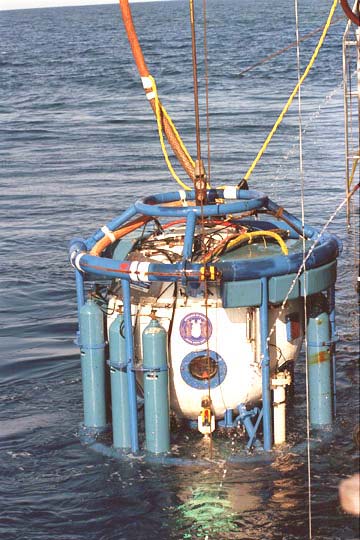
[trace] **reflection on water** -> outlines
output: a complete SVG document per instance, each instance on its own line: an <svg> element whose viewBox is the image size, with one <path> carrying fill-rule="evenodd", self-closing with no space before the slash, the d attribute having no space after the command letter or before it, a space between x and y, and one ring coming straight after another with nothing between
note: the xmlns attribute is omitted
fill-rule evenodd
<svg viewBox="0 0 360 540"><path fill-rule="evenodd" d="M298 511L304 503L303 469L302 458L295 454L279 454L270 464L261 466L233 464L223 462L216 472L210 469L204 471L196 476L197 482L189 486L187 481L184 486L179 485L177 495L180 502L176 512L178 526L184 531L183 538L229 539L234 538L264 538L261 527L266 527L269 535L290 518L292 511ZM264 505L272 510L264 513Z"/></svg>
<svg viewBox="0 0 360 540"><path fill-rule="evenodd" d="M185 523L190 522L189 532L184 534L183 538L192 538L202 534L206 538L210 538L216 533L236 531L237 527L233 520L234 514L233 507L228 498L229 495L226 489L219 490L219 487L205 484L193 490L190 497L183 504L178 507L178 511L181 515Z"/></svg>
<svg viewBox="0 0 360 540"><path fill-rule="evenodd" d="M307 538L309 533L309 520L316 533L312 538L321 539L333 538L327 535L331 529L330 522L319 525L318 520L319 507L333 513L333 519L340 515L337 498L337 483L329 480L329 476L323 463L323 454L331 456L331 446L312 447L313 463L311 493L312 503L311 510L312 516L309 516L306 452L302 446L300 453L286 452L279 452L273 455L270 462L253 464L223 462L215 469L205 469L192 475L186 475L182 484L177 476L177 495L179 502L176 511L176 526L184 539L246 539L250 540ZM343 536L341 540L349 537Z"/></svg>

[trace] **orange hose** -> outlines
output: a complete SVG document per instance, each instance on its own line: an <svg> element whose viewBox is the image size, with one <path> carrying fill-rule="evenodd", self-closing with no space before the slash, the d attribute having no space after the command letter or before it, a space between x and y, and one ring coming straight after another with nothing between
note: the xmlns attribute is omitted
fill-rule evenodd
<svg viewBox="0 0 360 540"><path fill-rule="evenodd" d="M127 225L113 232L115 239L114 241L118 240L124 236L142 226L153 218L148 216L143 216L131 222ZM113 242L108 236L104 236L103 238L99 240L91 250L89 255L100 256L104 249L113 243Z"/></svg>
<svg viewBox="0 0 360 540"><path fill-rule="evenodd" d="M137 35L134 24L131 11L128 0L119 0L120 4L120 7L125 28L134 59L140 75L140 77L145 77L149 75L149 71L145 61L139 41Z"/></svg>
<svg viewBox="0 0 360 540"><path fill-rule="evenodd" d="M140 227L154 218L150 216L141 216L123 227L113 232L115 239L112 241L109 236L105 236L97 242L91 250L89 255L100 256L103 251L110 245L115 241L118 240L124 236ZM181 206L181 201L173 201L168 203L163 204L162 206Z"/></svg>
<svg viewBox="0 0 360 540"><path fill-rule="evenodd" d="M120 8L125 28L132 52L140 77L145 77L149 76L149 70L146 64L137 35L132 16L128 0L119 0ZM193 180L195 179L194 167L187 156L179 143L171 125L165 116L161 114L161 121L164 133L171 147L179 162L189 177ZM156 113L155 100L154 98L149 101L154 113ZM146 93L147 93L153 90L147 88Z"/></svg>

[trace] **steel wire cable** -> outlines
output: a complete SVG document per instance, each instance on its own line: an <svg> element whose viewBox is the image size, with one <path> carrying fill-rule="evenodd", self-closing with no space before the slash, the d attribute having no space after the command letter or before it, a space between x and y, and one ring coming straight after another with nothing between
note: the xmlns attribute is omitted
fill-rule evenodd
<svg viewBox="0 0 360 540"><path fill-rule="evenodd" d="M301 74L300 51L299 21L298 6L298 0L294 0L295 4L296 45L296 59L298 83L299 87L298 96L298 118L299 140L299 166L301 193L301 211L302 233L302 244L303 260L306 255L305 220L305 182L303 156L302 110L301 93ZM307 274L305 270L303 275L304 279L304 322L305 365L306 397L306 430L307 452L307 471L308 493L308 528L309 540L312 540L312 495L311 472L310 430L310 413L309 390L309 370L308 347L307 324Z"/></svg>

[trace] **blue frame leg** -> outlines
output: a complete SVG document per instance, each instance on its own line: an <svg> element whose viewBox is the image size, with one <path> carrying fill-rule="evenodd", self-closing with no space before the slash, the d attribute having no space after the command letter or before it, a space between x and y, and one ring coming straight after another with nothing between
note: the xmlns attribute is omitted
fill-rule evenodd
<svg viewBox="0 0 360 540"><path fill-rule="evenodd" d="M262 288L262 302L260 308L260 335L261 347L262 369L262 393L263 415L263 445L265 451L270 451L272 447L272 426L271 403L270 378L270 362L268 342L268 290L268 283L267 278L261 278Z"/></svg>
<svg viewBox="0 0 360 540"><path fill-rule="evenodd" d="M128 280L122 278L121 282L122 284L124 315L124 324L125 344L127 363L127 377L129 401L130 420L131 440L131 450L135 453L139 451L138 434L137 405L135 372L133 371L134 363L134 353L133 336L131 314L131 303L130 284Z"/></svg>

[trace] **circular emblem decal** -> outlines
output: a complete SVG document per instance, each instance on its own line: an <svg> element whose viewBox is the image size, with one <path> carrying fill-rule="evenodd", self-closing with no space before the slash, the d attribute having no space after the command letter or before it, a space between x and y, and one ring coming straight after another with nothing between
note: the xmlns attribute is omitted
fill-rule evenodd
<svg viewBox="0 0 360 540"><path fill-rule="evenodd" d="M211 337L212 331L212 325L209 319L205 315L201 313L194 312L187 315L181 320L180 325L180 334L183 340L188 343L192 345L201 345L205 343Z"/></svg>

